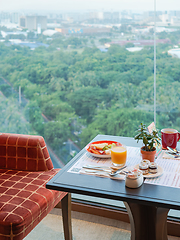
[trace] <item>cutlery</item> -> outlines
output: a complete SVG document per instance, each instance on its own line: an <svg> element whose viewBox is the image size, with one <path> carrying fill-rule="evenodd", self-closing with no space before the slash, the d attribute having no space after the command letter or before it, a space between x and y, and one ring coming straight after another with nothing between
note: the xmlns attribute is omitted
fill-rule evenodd
<svg viewBox="0 0 180 240"><path fill-rule="evenodd" d="M120 173L123 174L125 174L128 173L122 170L120 171L119 169L119 171L115 173L111 172L105 173L107 172L103 172L96 170L86 169L85 172L86 172L93 175L101 177L107 177L109 175L111 177L113 177Z"/></svg>
<svg viewBox="0 0 180 240"><path fill-rule="evenodd" d="M175 149L173 149L169 147L167 147L168 150L174 154L180 153Z"/></svg>
<svg viewBox="0 0 180 240"><path fill-rule="evenodd" d="M169 152L167 152L168 155L174 158L179 158L180 156L180 154L176 154Z"/></svg>
<svg viewBox="0 0 180 240"><path fill-rule="evenodd" d="M123 169L127 167L125 166L115 171L110 171L112 172L108 174L111 176L111 177L121 173L125 174L128 172L123 170Z"/></svg>
<svg viewBox="0 0 180 240"><path fill-rule="evenodd" d="M173 149L169 147L166 148L169 150L168 153L173 155L180 156L179 151L178 151L175 149Z"/></svg>
<svg viewBox="0 0 180 240"><path fill-rule="evenodd" d="M83 168L88 169L97 170L102 171L113 172L124 169L126 166L120 167L109 167L103 166L89 165L84 165Z"/></svg>
<svg viewBox="0 0 180 240"><path fill-rule="evenodd" d="M102 177L106 176L107 177L109 173L97 171L98 170L92 170L88 169L84 171L86 172L93 175L98 176L104 176Z"/></svg>
<svg viewBox="0 0 180 240"><path fill-rule="evenodd" d="M93 167L89 165L86 165L82 167L86 169L85 172L86 172L99 175L107 176L106 172L110 175L108 176L112 176L111 177L116 175L120 173L126 173L125 171L121 171L125 168L126 168L126 166L120 167L122 168L118 168L118 170L116 170L110 169L106 167L107 168L101 167L96 166L98 167L93 166L95 167ZM99 172L102 171L102 173ZM104 171L104 175L103 173Z"/></svg>
<svg viewBox="0 0 180 240"><path fill-rule="evenodd" d="M83 168L88 168L92 169L90 168L99 169L110 169L110 167L103 166L89 165L84 165Z"/></svg>
<svg viewBox="0 0 180 240"><path fill-rule="evenodd" d="M109 169L101 168L92 167L88 167L84 166L83 168L88 169L84 171L89 171L87 170L91 171L91 170L96 172L100 171L109 172L109 173L113 170Z"/></svg>
<svg viewBox="0 0 180 240"><path fill-rule="evenodd" d="M113 166L109 167L104 166L90 165L84 165L83 168L92 169L101 169L105 170L103 169L115 170L122 169L122 167L117 167Z"/></svg>

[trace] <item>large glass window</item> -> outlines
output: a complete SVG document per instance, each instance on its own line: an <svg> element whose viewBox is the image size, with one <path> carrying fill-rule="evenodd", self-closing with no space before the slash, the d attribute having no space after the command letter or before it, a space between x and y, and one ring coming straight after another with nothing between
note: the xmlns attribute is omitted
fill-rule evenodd
<svg viewBox="0 0 180 240"><path fill-rule="evenodd" d="M136 128L142 122L148 125L153 121L155 116L157 128L172 127L180 131L180 111L179 107L180 77L180 50L179 46L180 28L180 4L174 0L169 1L139 0L84 1L78 0L74 1L32 1L1 1L0 14L0 103L1 113L0 120L1 132L8 132L43 135L46 142L55 167L62 167L70 160L92 139L98 134L103 134L133 137ZM154 109L154 100L157 104Z"/></svg>

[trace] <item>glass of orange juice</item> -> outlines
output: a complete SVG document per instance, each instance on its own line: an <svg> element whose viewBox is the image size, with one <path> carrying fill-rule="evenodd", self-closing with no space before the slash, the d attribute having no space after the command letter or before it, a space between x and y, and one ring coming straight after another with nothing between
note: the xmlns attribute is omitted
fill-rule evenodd
<svg viewBox="0 0 180 240"><path fill-rule="evenodd" d="M120 145L122 146L116 146L111 149L111 156L112 162L114 166L124 166L126 162L127 156L127 149L125 145Z"/></svg>

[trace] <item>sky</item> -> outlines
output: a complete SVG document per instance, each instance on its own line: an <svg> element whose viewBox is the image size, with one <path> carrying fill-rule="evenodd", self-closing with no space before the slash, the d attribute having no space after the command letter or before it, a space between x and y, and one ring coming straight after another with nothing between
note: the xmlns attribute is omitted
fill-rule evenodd
<svg viewBox="0 0 180 240"><path fill-rule="evenodd" d="M52 0L0 0L0 11L20 11L24 10L43 11L69 12L72 11L89 11L93 10L104 11L114 11L129 10L133 10L137 12L140 11L150 11L154 9L154 1L156 1L156 10L162 10L160 11L171 10L180 10L180 0L107 0Z"/></svg>

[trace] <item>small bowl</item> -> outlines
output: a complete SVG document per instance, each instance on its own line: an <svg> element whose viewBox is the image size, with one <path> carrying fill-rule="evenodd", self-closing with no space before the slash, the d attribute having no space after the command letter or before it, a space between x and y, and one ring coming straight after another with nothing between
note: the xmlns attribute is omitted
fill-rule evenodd
<svg viewBox="0 0 180 240"><path fill-rule="evenodd" d="M138 170L134 170L136 171L131 171L126 174L126 176L125 183L126 187L132 188L136 188L140 187L143 183L143 175L142 171Z"/></svg>

